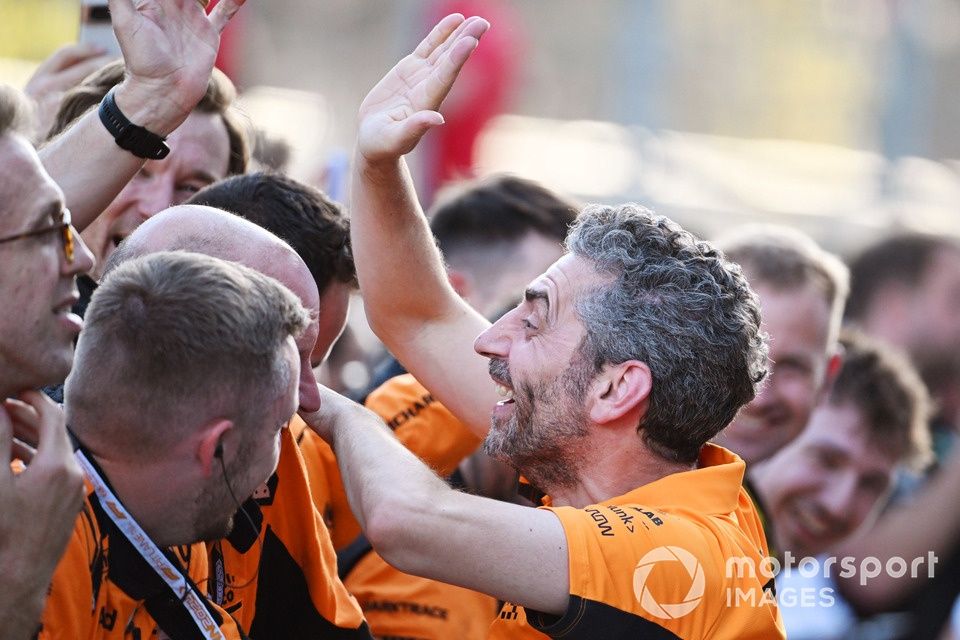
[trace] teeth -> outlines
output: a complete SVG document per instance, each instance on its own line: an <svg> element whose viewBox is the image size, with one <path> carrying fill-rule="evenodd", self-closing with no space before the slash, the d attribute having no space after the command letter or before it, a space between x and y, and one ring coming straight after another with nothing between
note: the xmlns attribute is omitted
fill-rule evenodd
<svg viewBox="0 0 960 640"><path fill-rule="evenodd" d="M813 533L816 534L823 534L828 528L827 523L815 516L806 509L798 509L797 514L803 526Z"/></svg>

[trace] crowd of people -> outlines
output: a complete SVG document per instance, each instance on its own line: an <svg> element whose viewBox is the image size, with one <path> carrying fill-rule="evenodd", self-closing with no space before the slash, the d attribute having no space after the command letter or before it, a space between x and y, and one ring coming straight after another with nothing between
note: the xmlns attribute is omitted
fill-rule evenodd
<svg viewBox="0 0 960 640"><path fill-rule="evenodd" d="M796 230L769 225L743 227L708 242L638 204L584 206L523 177L501 175L448 187L425 216L403 157L443 120L440 105L490 25L483 18L448 15L372 89L360 105L349 204L278 173L257 171L251 161L251 134L235 113L235 87L214 65L220 34L244 0L221 0L209 13L195 0L109 0L123 61L106 62L93 51L55 54L27 93L0 85L0 444L10 461L0 480L0 624L5 638L338 638L427 639L536 638L951 638L951 612L960 592L960 511L950 501L960 480L960 456L951 451L960 419L960 241L917 234L896 234L845 263ZM392 353L361 405L316 382L358 291L370 326Z"/></svg>

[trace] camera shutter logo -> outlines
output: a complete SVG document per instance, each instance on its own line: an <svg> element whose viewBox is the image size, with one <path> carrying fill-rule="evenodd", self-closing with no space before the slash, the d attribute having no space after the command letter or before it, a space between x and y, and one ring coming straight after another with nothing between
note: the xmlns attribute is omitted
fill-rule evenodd
<svg viewBox="0 0 960 640"><path fill-rule="evenodd" d="M674 546L661 546L651 550L642 557L635 568L633 583L634 593L642 608L653 616L663 619L675 619L687 615L699 605L705 590L705 578L703 569L696 557L684 549ZM690 586L682 601L675 603L662 603L657 601L647 586L647 581L654 567L665 563L679 563L685 570L690 579Z"/></svg>

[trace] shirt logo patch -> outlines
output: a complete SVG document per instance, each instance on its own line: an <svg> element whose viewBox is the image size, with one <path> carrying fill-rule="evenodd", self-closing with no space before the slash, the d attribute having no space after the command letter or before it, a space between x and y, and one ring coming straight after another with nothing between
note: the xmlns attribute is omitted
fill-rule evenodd
<svg viewBox="0 0 960 640"><path fill-rule="evenodd" d="M687 615L699 605L703 597L705 589L705 578L703 569L696 557L685 549L675 546L661 546L650 550L640 559L634 571L633 582L634 593L642 608L651 615L663 619L676 619ZM651 574L655 570L669 572L670 580L664 580L662 574L655 582L662 584L682 584L681 580L685 573L690 582L690 587L681 602L669 603L662 603L658 601L647 584Z"/></svg>

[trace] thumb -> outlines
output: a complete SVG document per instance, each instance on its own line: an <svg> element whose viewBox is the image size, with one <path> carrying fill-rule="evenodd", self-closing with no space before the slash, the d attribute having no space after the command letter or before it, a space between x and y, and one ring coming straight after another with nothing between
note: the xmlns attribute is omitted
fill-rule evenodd
<svg viewBox="0 0 960 640"><path fill-rule="evenodd" d="M398 147L402 149L402 153L405 154L413 150L419 142L422 137L432 128L444 124L443 116L439 112L433 111L425 110L417 112L403 120L399 125L397 136L399 139Z"/></svg>

